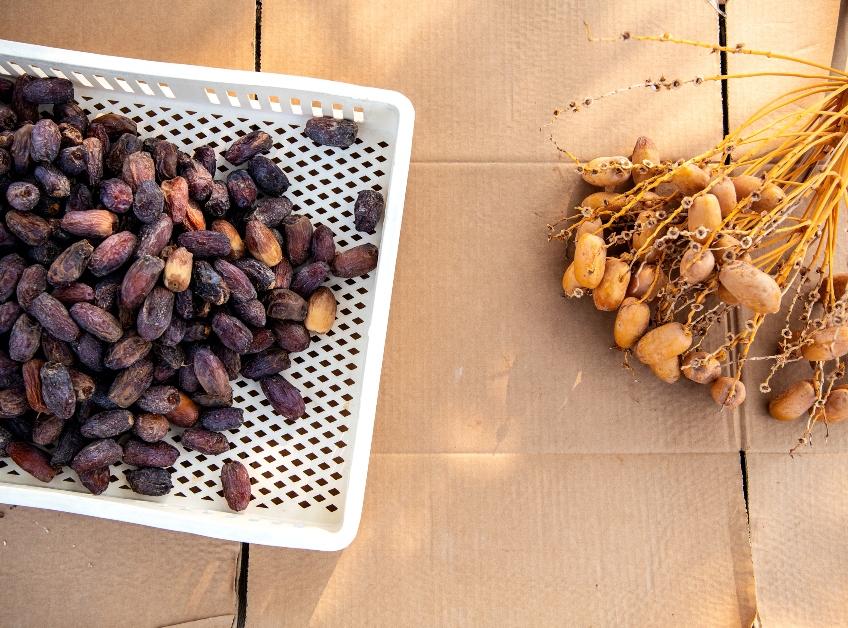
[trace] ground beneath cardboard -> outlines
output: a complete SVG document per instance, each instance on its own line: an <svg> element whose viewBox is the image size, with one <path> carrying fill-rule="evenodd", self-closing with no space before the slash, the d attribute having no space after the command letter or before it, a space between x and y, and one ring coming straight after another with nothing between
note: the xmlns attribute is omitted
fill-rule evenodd
<svg viewBox="0 0 848 628"><path fill-rule="evenodd" d="M586 193L541 132L555 106L652 77L683 78L720 73L720 55L665 44L589 43L582 28L584 18L598 34L667 32L717 44L723 31L730 41L787 51L830 63L839 0L808 1L802 24L797 3L756 0L729 3L726 21L704 1L657 0L602 3L586 0L444 0L402 5L386 0L231 0L151 1L137 6L115 1L8 0L0 6L0 37L113 54L215 66L303 74L401 90L416 104L416 133L365 507L358 539L344 552L326 554L243 545L59 513L0 505L0 580L3 584L3 626L244 626L551 625L749 626L757 612L766 626L837 625L846 615L845 467L848 435L793 460L786 453L797 432L769 422L755 399L744 413L720 414L695 385L668 388L641 372L635 378L620 368L621 356L609 350L611 324L584 303L563 302L558 287L564 257L560 246L545 243L545 226ZM583 155L627 152L638 134L654 136L667 156L687 154L722 137L723 123L737 121L773 88L705 85L655 95L639 90L601 101L554 130L559 140ZM748 71L764 61L729 56L730 71Z"/></svg>

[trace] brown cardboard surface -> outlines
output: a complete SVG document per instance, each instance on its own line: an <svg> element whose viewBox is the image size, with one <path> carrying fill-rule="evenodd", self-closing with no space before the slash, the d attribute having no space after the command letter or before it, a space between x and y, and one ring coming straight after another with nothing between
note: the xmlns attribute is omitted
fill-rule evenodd
<svg viewBox="0 0 848 628"><path fill-rule="evenodd" d="M0 505L0 581L2 585L3 612L0 624L9 628L53 626L93 628L111 626L156 627L228 615L230 626L236 609L235 583L239 544L87 517L14 506ZM223 627L222 619L216 623L199 625Z"/></svg>
<svg viewBox="0 0 848 628"><path fill-rule="evenodd" d="M831 626L844 625L847 612L845 592L848 587L848 541L845 534L845 522L848 518L848 501L845 497L848 486L848 458L843 454L825 454L790 457L784 454L755 453L748 456L749 498L750 519L759 613L764 626L791 627Z"/></svg>
<svg viewBox="0 0 848 628"><path fill-rule="evenodd" d="M335 0L313 3L294 0L264 0L263 9L262 69L386 87L404 92L416 106L415 161L555 161L557 156L539 132L557 106L664 75L670 80L718 73L718 57L704 50L631 42L589 43L582 23L585 19L597 36L617 36L624 31L658 34L669 31L700 40L718 41L718 17L706 1L687 2L685 9L672 0L601 2L590 0L542 0L495 2L484 0L437 0L400 5L390 0ZM721 134L721 103L718 83L658 94L642 90L596 103L575 117L576 123L558 128L558 139L578 152L591 149L601 154L622 150L620 140L626 137L628 155L637 136L647 134L662 139L671 157L714 142Z"/></svg>
<svg viewBox="0 0 848 628"><path fill-rule="evenodd" d="M697 385L686 382L673 386L660 382L636 362L633 374L623 369L623 354L611 348L613 315L597 313L590 301L566 300L559 289L565 249L561 242L545 243L544 225L558 218L566 207L576 205L587 189L566 166L554 164L413 164L409 185L380 395L374 450L379 452L598 453L689 451L739 451L740 445L736 416L721 411Z"/></svg>
<svg viewBox="0 0 848 628"><path fill-rule="evenodd" d="M127 2L120 0L22 0L8 0L0 4L0 38L85 51L153 60L252 70L254 65L255 0L147 0L143 2Z"/></svg>
<svg viewBox="0 0 848 628"><path fill-rule="evenodd" d="M732 0L726 5L728 46L744 43L749 48L784 53L829 66L831 65L839 13L840 0L806 0L802 3L765 0ZM809 84L809 80L790 77L754 77L728 81L729 120L731 129L741 123L755 111L786 91ZM769 71L821 74L826 72L787 61L743 54L729 54L728 59L729 74Z"/></svg>
<svg viewBox="0 0 848 628"><path fill-rule="evenodd" d="M247 626L399 626L403 625L486 626L606 625L659 626L747 626L754 615L753 583L737 454L612 456L544 455L373 455L362 528L356 542L344 552L330 554L251 547Z"/></svg>

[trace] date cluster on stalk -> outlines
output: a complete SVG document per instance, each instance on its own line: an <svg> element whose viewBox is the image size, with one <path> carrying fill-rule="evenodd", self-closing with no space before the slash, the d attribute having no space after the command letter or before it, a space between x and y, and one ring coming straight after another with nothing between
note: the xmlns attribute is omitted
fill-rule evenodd
<svg viewBox="0 0 848 628"><path fill-rule="evenodd" d="M717 350L707 351L702 344L709 330L725 318L731 309L743 306L761 318L781 310L782 290L774 277L757 266L750 253L758 243L733 224L733 217L765 214L782 204L786 193L776 185L753 175L727 175L715 169L716 165L661 161L656 145L647 137L638 138L631 157L598 157L579 167L583 180L602 189L582 200L576 222L555 237L575 239L574 257L561 277L564 295L578 298L590 293L596 309L616 313L613 329L615 344L627 353L631 352L661 380L672 384L682 377L707 386L714 401L722 408L732 409L744 403L747 391L737 368L735 375L722 376L722 364L731 362L730 351L737 338L733 335Z"/></svg>
<svg viewBox="0 0 848 628"><path fill-rule="evenodd" d="M105 113L91 119L74 99L73 83L65 79L22 76L13 82L0 78L0 456L8 455L21 469L49 483L63 466L70 466L92 494L105 492L119 461L135 468L125 473L128 485L139 494L161 496L172 490L171 470L181 452L164 440L174 426L181 432L174 438L187 450L224 457L221 473L222 492L232 510L245 510L251 498L251 481L245 465L225 458L230 446L226 433L243 424L242 410L233 406L232 380L242 377L258 380L270 405L283 417L294 420L305 415L305 403L298 389L281 374L290 366L290 354L308 349L312 335L329 332L336 319L336 298L325 284L329 277L354 278L375 270L379 251L370 243L337 252L332 229L296 212L285 194L291 183L281 166L267 156L274 142L265 131L245 129L221 157L237 168L222 181L216 180L218 156L211 146L199 146L190 155L162 137L139 138L137 122L119 113ZM303 133L318 144L344 150L356 141L357 125L348 119L312 118ZM357 231L374 233L384 211L384 199L378 191L361 190L349 215Z"/></svg>

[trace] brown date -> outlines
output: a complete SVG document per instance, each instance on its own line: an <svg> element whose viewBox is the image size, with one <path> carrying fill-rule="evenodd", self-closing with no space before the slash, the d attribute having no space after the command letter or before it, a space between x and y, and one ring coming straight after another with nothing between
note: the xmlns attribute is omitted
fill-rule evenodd
<svg viewBox="0 0 848 628"><path fill-rule="evenodd" d="M138 440L131 439L124 445L123 462L129 465L141 467L150 467L165 468L173 466L179 456L179 450L166 442L161 441L150 443Z"/></svg>
<svg viewBox="0 0 848 628"><path fill-rule="evenodd" d="M7 445L6 452L13 461L22 469L40 481L47 483L53 480L58 471L50 462L50 458L47 453L31 444L23 442L12 442Z"/></svg>
<svg viewBox="0 0 848 628"><path fill-rule="evenodd" d="M181 443L184 448L209 455L214 455L223 453L229 450L230 446L224 434L195 427L190 427L185 430L181 437Z"/></svg>
<svg viewBox="0 0 848 628"><path fill-rule="evenodd" d="M170 428L170 424L165 416L161 414L149 413L145 413L137 416L133 428L133 432L137 437L146 442L151 443L161 441L167 434Z"/></svg>
<svg viewBox="0 0 848 628"><path fill-rule="evenodd" d="M223 464L221 471L221 479L223 494L228 505L232 510L237 512L245 510L248 506L251 499L251 485L249 475L245 466L241 463L237 461L229 461Z"/></svg>
<svg viewBox="0 0 848 628"><path fill-rule="evenodd" d="M128 431L133 427L134 421L134 417L132 413L127 410L121 409L107 410L93 415L86 419L81 426L80 431L85 438L94 439L112 438Z"/></svg>
<svg viewBox="0 0 848 628"><path fill-rule="evenodd" d="M88 472L115 464L121 461L123 452L121 447L111 438L97 440L83 447L73 458L70 465L72 469L78 473Z"/></svg>
<svg viewBox="0 0 848 628"><path fill-rule="evenodd" d="M40 370L42 397L45 406L55 415L63 420L71 419L76 408L76 397L69 371L63 364L48 362L43 365Z"/></svg>
<svg viewBox="0 0 848 628"><path fill-rule="evenodd" d="M170 473L164 469L147 467L134 470L126 471L125 475L129 485L132 490L137 493L150 496L161 496L170 492L173 487Z"/></svg>

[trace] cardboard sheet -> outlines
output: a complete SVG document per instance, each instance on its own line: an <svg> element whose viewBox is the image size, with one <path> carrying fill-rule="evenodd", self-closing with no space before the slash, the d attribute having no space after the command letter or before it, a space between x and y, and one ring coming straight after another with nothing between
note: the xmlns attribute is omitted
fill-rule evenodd
<svg viewBox="0 0 848 628"><path fill-rule="evenodd" d="M617 625L638 626L748 626L754 615L753 583L737 454L596 456L592 455L470 455L376 454L372 457L362 529L354 544L343 552L330 554L251 547L247 625L256 628L287 626L563 626Z"/></svg>
<svg viewBox="0 0 848 628"><path fill-rule="evenodd" d="M611 348L614 315L596 312L590 300L567 300L561 294L560 279L564 263L564 244L545 242L545 224L558 218L588 191L567 166L554 164L416 164L412 166L381 389L374 450L382 452L612 453L686 451L739 451L740 443L735 415L720 411L701 387L687 382L673 386L660 382L636 361L632 374L623 367L623 353Z"/></svg>
<svg viewBox="0 0 848 628"><path fill-rule="evenodd" d="M752 539L759 613L764 626L803 628L807 627L844 625L847 612L845 594L848 585L848 541L845 534L845 523L848 518L848 501L845 497L848 486L848 458L843 454L823 453L790 457L784 454L755 453L748 456L749 500Z"/></svg>
<svg viewBox="0 0 848 628"><path fill-rule="evenodd" d="M727 4L727 42L731 47L741 43L752 49L787 54L827 66L831 64L838 22L840 1L836 0L807 0L801 5L795 2L774 2L766 0L730 0ZM731 129L742 123L754 112L787 91L807 85L814 81L796 77L751 77L728 81L729 120ZM826 75L826 71L783 60L743 54L729 54L728 59L728 74L738 74L768 71Z"/></svg>
<svg viewBox="0 0 848 628"><path fill-rule="evenodd" d="M2 585L3 614L0 625L19 627L63 626L69 628L111 626L159 627L225 615L232 619L236 609L235 583L239 544L87 517L14 506L0 505L0 581Z"/></svg>
<svg viewBox="0 0 848 628"><path fill-rule="evenodd" d="M540 131L558 106L659 77L688 79L718 71L718 57L706 51L635 42L589 43L583 24L585 19L596 36L615 37L626 31L659 35L669 31L708 41L718 41L718 17L708 3L698 0L682 5L666 0L601 3L593 0L544 0L491 2L487 0L437 0L399 5L389 0L328 0L318 4L293 0L265 0L263 6L262 70L307 75L396 89L405 93L416 106L415 161L480 162L556 161L557 155ZM596 103L575 117L574 125L557 127L557 139L578 152L591 149L601 154L631 149L637 135L646 134L661 138L672 156L715 141L721 134L721 102L717 83L657 94L641 89Z"/></svg>
<svg viewBox="0 0 848 628"><path fill-rule="evenodd" d="M152 60L252 70L254 65L255 0L146 0L142 3L129 3L122 0L8 0L0 4L0 38L71 49Z"/></svg>

